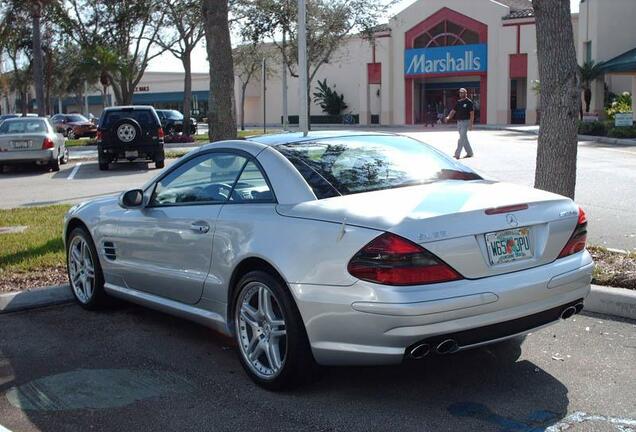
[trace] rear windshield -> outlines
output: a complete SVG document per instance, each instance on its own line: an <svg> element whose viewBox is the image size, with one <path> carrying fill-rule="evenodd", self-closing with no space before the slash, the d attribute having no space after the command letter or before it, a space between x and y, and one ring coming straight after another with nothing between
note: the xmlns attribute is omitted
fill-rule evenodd
<svg viewBox="0 0 636 432"><path fill-rule="evenodd" d="M66 117L69 122L88 122L88 119L82 115L76 114L72 115L69 115Z"/></svg>
<svg viewBox="0 0 636 432"><path fill-rule="evenodd" d="M35 133L48 132L48 128L45 120L41 119L27 120L18 120L8 119L0 123L0 134L12 134L31 133Z"/></svg>
<svg viewBox="0 0 636 432"><path fill-rule="evenodd" d="M163 113L164 117L168 119L178 120L182 120L183 118L183 114L178 111L174 110L164 110Z"/></svg>
<svg viewBox="0 0 636 432"><path fill-rule="evenodd" d="M477 180L482 178L478 175L427 145L411 138L400 136L357 136L275 146L274 148L280 152L295 166L308 183L319 199L335 196L352 194L429 183L446 179L469 180Z"/></svg>
<svg viewBox="0 0 636 432"><path fill-rule="evenodd" d="M106 129L110 127L119 120L126 118L132 118L138 122L142 128L158 128L158 120L155 113L150 110L112 110L110 111L106 111L102 116L100 120L100 127Z"/></svg>

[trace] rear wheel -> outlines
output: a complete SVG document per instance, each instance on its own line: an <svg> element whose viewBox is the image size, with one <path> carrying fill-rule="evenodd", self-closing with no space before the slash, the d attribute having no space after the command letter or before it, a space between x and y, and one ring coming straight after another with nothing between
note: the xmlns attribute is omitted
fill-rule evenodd
<svg viewBox="0 0 636 432"><path fill-rule="evenodd" d="M281 281L266 272L260 271L252 271L241 278L238 284L234 301L234 323L240 361L246 372L255 383L269 390L276 390L293 387L312 377L315 367L304 325L291 294Z"/></svg>
<svg viewBox="0 0 636 432"><path fill-rule="evenodd" d="M99 170L104 171L105 171L109 169L109 161L106 159L102 157L98 157Z"/></svg>
<svg viewBox="0 0 636 432"><path fill-rule="evenodd" d="M49 165L48 165L51 170L51 171L56 172L60 171L60 159L56 156L53 160L49 162Z"/></svg>
<svg viewBox="0 0 636 432"><path fill-rule="evenodd" d="M60 163L63 164L67 164L69 160L69 152L68 148L65 148L61 159L60 158Z"/></svg>
<svg viewBox="0 0 636 432"><path fill-rule="evenodd" d="M157 169L161 169L165 167L165 161L163 160L157 160L159 161L155 161L155 166Z"/></svg>
<svg viewBox="0 0 636 432"><path fill-rule="evenodd" d="M96 309L105 305L106 301L106 295L103 288L104 282L103 275L97 253L96 249L90 236L84 228L76 228L71 232L67 245L67 267L70 286L74 296L81 306L87 309Z"/></svg>

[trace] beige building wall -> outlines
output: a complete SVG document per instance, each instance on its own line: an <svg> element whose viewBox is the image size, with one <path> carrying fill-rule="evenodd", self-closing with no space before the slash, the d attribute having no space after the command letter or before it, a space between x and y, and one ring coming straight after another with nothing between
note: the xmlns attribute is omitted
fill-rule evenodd
<svg viewBox="0 0 636 432"><path fill-rule="evenodd" d="M580 65L586 61L586 43L591 42L591 59L596 62L609 60L627 51L636 47L636 0L586 0L580 3L578 31L577 56ZM625 75L605 75L605 82L611 92L618 93L625 91L632 91L632 77ZM604 102L603 98L604 92L603 81L597 80L592 87L592 99L590 111L602 112Z"/></svg>

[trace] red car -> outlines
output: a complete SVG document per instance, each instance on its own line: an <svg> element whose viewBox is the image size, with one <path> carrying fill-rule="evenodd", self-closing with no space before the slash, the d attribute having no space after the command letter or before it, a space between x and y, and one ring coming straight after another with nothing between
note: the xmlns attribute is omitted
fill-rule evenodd
<svg viewBox="0 0 636 432"><path fill-rule="evenodd" d="M84 137L95 137L97 133L97 126L81 114L57 114L51 117L51 120L57 132L62 134L70 139L74 139Z"/></svg>

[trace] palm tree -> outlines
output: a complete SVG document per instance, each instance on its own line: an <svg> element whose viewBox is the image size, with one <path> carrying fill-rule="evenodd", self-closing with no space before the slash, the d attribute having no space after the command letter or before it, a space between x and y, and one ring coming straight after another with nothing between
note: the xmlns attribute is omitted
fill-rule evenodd
<svg viewBox="0 0 636 432"><path fill-rule="evenodd" d="M598 78L603 74L602 68L603 62L595 63L592 59L579 66L579 71L581 79L581 85L583 90L583 94L585 105L585 112L589 112L592 94L591 89L591 83Z"/></svg>

